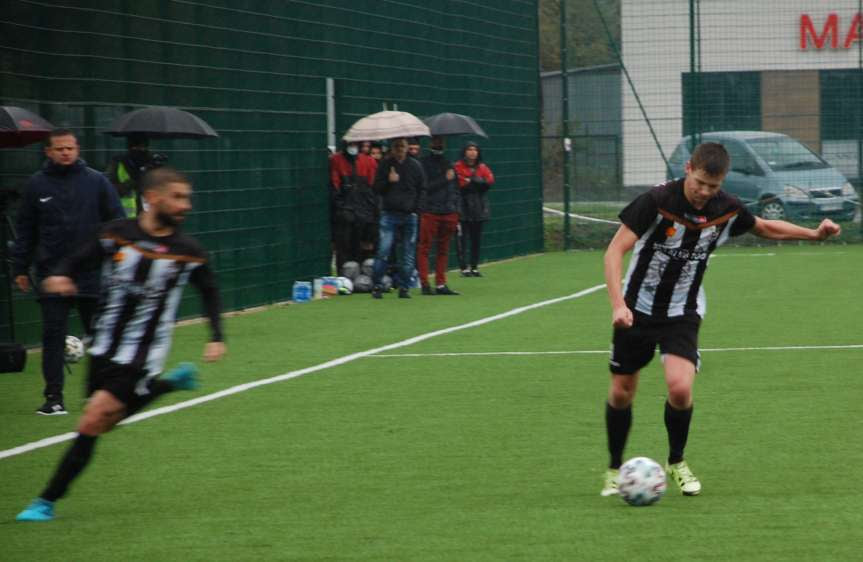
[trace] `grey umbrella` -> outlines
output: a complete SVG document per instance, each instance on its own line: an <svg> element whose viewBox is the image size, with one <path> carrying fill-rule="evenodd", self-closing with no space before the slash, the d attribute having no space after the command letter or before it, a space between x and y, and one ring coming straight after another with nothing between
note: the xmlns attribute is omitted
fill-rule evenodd
<svg viewBox="0 0 863 562"><path fill-rule="evenodd" d="M219 136L211 126L198 117L188 112L172 107L153 106L136 110L119 116L104 133L114 136L142 135L150 138L173 139L184 138L199 139Z"/></svg>
<svg viewBox="0 0 863 562"><path fill-rule="evenodd" d="M445 112L425 118L423 122L429 127L431 135L455 135L468 134L477 135L488 139L488 136L473 118L465 115Z"/></svg>
<svg viewBox="0 0 863 562"><path fill-rule="evenodd" d="M49 122L38 115L26 109L15 106L0 106L0 148L21 147L47 138L54 126Z"/></svg>

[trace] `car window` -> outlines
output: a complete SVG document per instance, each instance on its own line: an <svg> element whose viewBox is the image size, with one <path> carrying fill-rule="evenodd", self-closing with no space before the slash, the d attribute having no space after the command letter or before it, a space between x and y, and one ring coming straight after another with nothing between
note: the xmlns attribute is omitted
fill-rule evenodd
<svg viewBox="0 0 863 562"><path fill-rule="evenodd" d="M669 159L669 163L673 166L682 168L685 164L689 158L689 151L686 146L687 142L685 140L680 143L674 151Z"/></svg>
<svg viewBox="0 0 863 562"><path fill-rule="evenodd" d="M755 152L775 171L827 168L831 166L809 149L794 139L785 136L750 139L748 142Z"/></svg>
<svg viewBox="0 0 863 562"><path fill-rule="evenodd" d="M760 174L761 171L755 160L742 144L736 141L729 140L722 142L728 152L731 159L731 170L734 171L749 174Z"/></svg>

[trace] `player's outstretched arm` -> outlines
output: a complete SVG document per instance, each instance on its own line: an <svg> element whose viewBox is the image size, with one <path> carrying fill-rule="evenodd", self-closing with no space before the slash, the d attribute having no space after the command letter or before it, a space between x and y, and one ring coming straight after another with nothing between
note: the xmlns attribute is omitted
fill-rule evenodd
<svg viewBox="0 0 863 562"><path fill-rule="evenodd" d="M622 291L622 267L624 255L632 249L639 238L627 225L621 225L608 247L604 256L605 274L606 285L612 310L612 324L616 327L627 328L633 325L633 316L632 312L625 303Z"/></svg>
<svg viewBox="0 0 863 562"><path fill-rule="evenodd" d="M841 227L829 219L824 219L816 229L812 229L799 226L786 221L778 220L766 220L756 216L755 225L751 232L759 237L776 240L806 240L817 241L824 240L832 236L838 236L841 232Z"/></svg>

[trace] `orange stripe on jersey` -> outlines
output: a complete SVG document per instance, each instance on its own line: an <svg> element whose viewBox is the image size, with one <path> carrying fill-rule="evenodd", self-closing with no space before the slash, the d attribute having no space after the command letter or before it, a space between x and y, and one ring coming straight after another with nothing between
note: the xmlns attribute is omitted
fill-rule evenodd
<svg viewBox="0 0 863 562"><path fill-rule="evenodd" d="M694 230L701 230L713 226L723 224L738 214L739 210L732 211L711 221L701 224L696 224L686 219L673 214L663 209L658 209L659 214L667 219L684 225L687 229Z"/></svg>
<svg viewBox="0 0 863 562"><path fill-rule="evenodd" d="M160 259L166 259L175 261L205 264L205 259L201 257L180 255L156 252L142 248L123 238L115 235L108 234L103 237L113 240L121 247L129 246L137 251L146 258L155 260Z"/></svg>

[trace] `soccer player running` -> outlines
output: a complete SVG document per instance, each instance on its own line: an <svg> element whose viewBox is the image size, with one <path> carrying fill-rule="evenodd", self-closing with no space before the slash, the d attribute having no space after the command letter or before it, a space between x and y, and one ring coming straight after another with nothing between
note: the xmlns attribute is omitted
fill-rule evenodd
<svg viewBox="0 0 863 562"><path fill-rule="evenodd" d="M781 220L766 220L753 216L738 199L721 191L721 185L730 167L730 157L721 144L704 142L696 148L685 168L686 176L659 185L638 197L620 212L621 225L605 253L605 276L612 310L613 342L610 360L611 379L605 414L610 461L601 495L606 496L617 494L617 479L632 418L631 406L637 389L640 370L650 362L659 344L668 392L664 416L670 450L665 470L684 495L698 495L701 490L701 484L683 458L693 410L692 386L700 361L697 342L699 326L707 308L702 283L710 254L731 237L750 232L764 238L779 240L822 240L840 233L840 227L828 218L815 229L804 228ZM621 284L623 256L631 249L633 254L625 279Z"/></svg>
<svg viewBox="0 0 863 562"><path fill-rule="evenodd" d="M183 365L164 377L159 377L170 348L172 331L183 288L189 281L200 290L212 332L211 341L204 346L203 361L217 361L226 351L222 336L219 293L205 251L196 240L181 233L179 228L191 206L191 184L184 175L170 168L160 168L145 174L140 185L147 207L137 218L109 222L91 243L63 260L43 282L44 292L73 296L77 289L71 277L80 269L102 262L102 292L94 342L89 351L88 402L78 425L78 435L63 457L48 485L30 505L17 516L18 521L48 521L54 519L54 503L65 494L70 484L83 470L91 459L97 437L109 431L123 419L139 410L159 396L171 391L197 388L196 372L191 364Z"/></svg>

